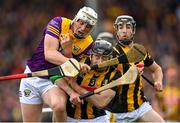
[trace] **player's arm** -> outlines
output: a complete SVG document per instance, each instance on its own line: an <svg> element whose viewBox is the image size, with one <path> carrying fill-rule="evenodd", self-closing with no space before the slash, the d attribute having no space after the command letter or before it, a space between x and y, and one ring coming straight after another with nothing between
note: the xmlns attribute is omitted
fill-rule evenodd
<svg viewBox="0 0 180 123"><path fill-rule="evenodd" d="M150 71L152 75L154 82L155 89L158 91L162 91L163 87L163 82L162 84L163 78L163 73L161 68L154 60L153 64L148 67L148 68Z"/></svg>
<svg viewBox="0 0 180 123"><path fill-rule="evenodd" d="M106 107L115 95L116 94L115 91L111 90L113 89L110 89L103 91L98 94L96 94L92 96L91 96L88 98L86 100L92 103L97 107L99 108L103 108Z"/></svg>
<svg viewBox="0 0 180 123"><path fill-rule="evenodd" d="M56 85L60 88L66 93L70 96L70 100L76 98L77 99L75 103L74 101L74 104L79 103L81 103L82 102L79 97L80 95L72 89L68 83L70 83L67 81L70 81L70 78L61 78L57 79L55 78L59 76L58 75L56 76L51 77L51 80L54 81L55 80Z"/></svg>
<svg viewBox="0 0 180 123"><path fill-rule="evenodd" d="M71 49L71 43L72 41L69 35L62 35L60 31L62 26L63 21L64 22L62 17L55 17L50 21L46 27L44 41L44 51L45 59L49 62L53 63L54 64L60 65L68 60L70 56L68 55L72 53L71 50L68 50L68 52L66 52L67 50L63 52L64 51L60 52L58 51L60 47L63 48L62 45L66 44L66 48L64 48L64 50L67 49L68 45Z"/></svg>
<svg viewBox="0 0 180 123"><path fill-rule="evenodd" d="M72 57L72 44L74 37L68 33L66 34L61 34L60 37L60 42L62 50L64 55L68 57Z"/></svg>
<svg viewBox="0 0 180 123"><path fill-rule="evenodd" d="M66 57L60 52L58 52L59 44L59 42L57 38L55 38L52 36L48 34L45 35L44 44L44 51L45 59L49 62L53 63L54 64L60 65L68 60L70 59Z"/></svg>
<svg viewBox="0 0 180 123"><path fill-rule="evenodd" d="M68 84L67 79L63 78L58 78L60 79L55 80L55 84L60 88L64 90L68 95L71 95L74 91Z"/></svg>
<svg viewBox="0 0 180 123"><path fill-rule="evenodd" d="M87 98L86 99L87 101L92 103L93 104L97 107L100 108L104 108L111 100L115 95L115 91L111 89L109 89L104 91L103 91L98 94L94 94L94 95ZM81 87L75 82L71 82L71 85L74 90L81 95L83 95L89 92L90 91L88 91L85 89ZM75 99L71 101L77 100Z"/></svg>

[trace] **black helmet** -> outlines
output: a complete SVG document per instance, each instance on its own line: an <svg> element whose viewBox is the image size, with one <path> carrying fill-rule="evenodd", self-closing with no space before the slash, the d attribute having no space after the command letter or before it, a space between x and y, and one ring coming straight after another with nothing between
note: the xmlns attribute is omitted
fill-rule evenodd
<svg viewBox="0 0 180 123"><path fill-rule="evenodd" d="M118 26L123 24L124 23L131 24L133 28L133 34L131 38L129 39L123 40L119 40L119 43L123 45L128 45L132 43L134 39L134 36L136 27L136 23L132 16L124 15L120 15L122 16L118 16L115 21L114 26L114 27L116 31L118 30Z"/></svg>
<svg viewBox="0 0 180 123"><path fill-rule="evenodd" d="M99 33L96 39L97 40L101 40L102 39L107 41L113 44L112 45L116 44L115 43L115 39L113 34L109 32L102 32L100 33Z"/></svg>
<svg viewBox="0 0 180 123"><path fill-rule="evenodd" d="M115 21L114 26L115 29L118 29L118 25L124 23L128 23L132 24L133 27L133 31L134 29L135 31L136 23L133 17L128 15L120 15L122 16L118 16Z"/></svg>
<svg viewBox="0 0 180 123"><path fill-rule="evenodd" d="M92 53L94 54L105 55L111 55L112 51L113 51L112 44L105 40L99 39L101 40L96 40L93 45L92 49Z"/></svg>

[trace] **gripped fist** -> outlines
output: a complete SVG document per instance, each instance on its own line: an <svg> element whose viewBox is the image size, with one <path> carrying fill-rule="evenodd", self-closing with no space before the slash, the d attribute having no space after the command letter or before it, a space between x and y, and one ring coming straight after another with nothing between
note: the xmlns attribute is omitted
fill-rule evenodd
<svg viewBox="0 0 180 123"><path fill-rule="evenodd" d="M68 57L72 57L72 50L73 36L72 36L68 33L66 34L61 34L60 37L61 42L60 40L61 47L63 51L65 56Z"/></svg>
<svg viewBox="0 0 180 123"><path fill-rule="evenodd" d="M82 73L86 73L90 71L91 69L89 65L82 63L80 63L80 70Z"/></svg>
<svg viewBox="0 0 180 123"><path fill-rule="evenodd" d="M62 34L61 33L60 38L61 42L60 40L61 47L65 50L66 49L71 49L73 40L73 36L72 36L68 33L66 34Z"/></svg>
<svg viewBox="0 0 180 123"><path fill-rule="evenodd" d="M154 87L156 90L157 91L162 91L163 89L163 87L162 82L156 81L158 82L154 82Z"/></svg>
<svg viewBox="0 0 180 123"><path fill-rule="evenodd" d="M78 93L74 92L70 94L70 98L69 99L72 104L75 105L79 103L83 103L83 99L82 101L79 97L80 95Z"/></svg>

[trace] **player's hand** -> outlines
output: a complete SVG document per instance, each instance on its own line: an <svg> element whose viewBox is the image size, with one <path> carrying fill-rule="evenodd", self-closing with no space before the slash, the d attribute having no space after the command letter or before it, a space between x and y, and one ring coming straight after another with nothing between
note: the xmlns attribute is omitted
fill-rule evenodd
<svg viewBox="0 0 180 123"><path fill-rule="evenodd" d="M60 41L61 39L60 43L63 49L69 48L69 46L72 46L73 38L69 33L65 34L61 34L60 37Z"/></svg>
<svg viewBox="0 0 180 123"><path fill-rule="evenodd" d="M158 82L154 82L154 87L156 90L157 91L162 91L163 89L163 87L162 82L156 81Z"/></svg>
<svg viewBox="0 0 180 123"><path fill-rule="evenodd" d="M74 92L70 94L70 98L69 99L72 104L75 105L79 103L82 103L83 105L83 99L82 101L79 97L80 95L78 93Z"/></svg>
<svg viewBox="0 0 180 123"><path fill-rule="evenodd" d="M65 53L69 55L70 54L72 54L72 49L73 37L68 33L66 34L61 34L60 37L60 41L61 39L60 43L62 48Z"/></svg>
<svg viewBox="0 0 180 123"><path fill-rule="evenodd" d="M82 73L86 73L90 71L91 69L89 65L82 63L80 63L80 70Z"/></svg>

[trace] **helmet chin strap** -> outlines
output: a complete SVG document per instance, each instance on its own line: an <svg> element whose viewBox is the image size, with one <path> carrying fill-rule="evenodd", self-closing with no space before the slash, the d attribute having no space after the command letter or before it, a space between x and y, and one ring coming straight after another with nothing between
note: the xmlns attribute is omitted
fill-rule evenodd
<svg viewBox="0 0 180 123"><path fill-rule="evenodd" d="M124 40L119 40L119 43L123 45L129 45L134 41L132 40L126 39Z"/></svg>
<svg viewBox="0 0 180 123"><path fill-rule="evenodd" d="M131 44L132 42L133 44L133 37L130 39L119 40L118 36L116 34L116 38L118 39L118 44L119 44L123 47L124 47Z"/></svg>
<svg viewBox="0 0 180 123"><path fill-rule="evenodd" d="M107 70L109 68L107 67L103 67L105 68L101 68L94 71L100 72L103 72Z"/></svg>
<svg viewBox="0 0 180 123"><path fill-rule="evenodd" d="M82 39L86 37L81 37L74 33L72 34L78 39Z"/></svg>

